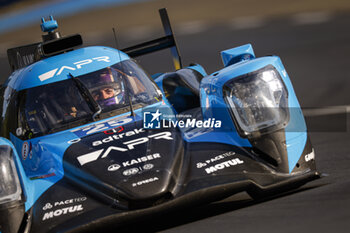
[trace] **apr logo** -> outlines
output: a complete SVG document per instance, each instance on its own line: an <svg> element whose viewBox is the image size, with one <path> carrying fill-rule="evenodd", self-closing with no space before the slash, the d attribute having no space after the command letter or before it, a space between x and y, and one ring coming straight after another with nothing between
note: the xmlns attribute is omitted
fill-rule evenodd
<svg viewBox="0 0 350 233"><path fill-rule="evenodd" d="M144 117L143 122L144 122L143 126L146 130L147 129L153 128L152 129L156 128L160 128L161 124L160 123L160 119L159 117L163 114L159 112L159 110L158 108L156 112L144 112Z"/></svg>
<svg viewBox="0 0 350 233"><path fill-rule="evenodd" d="M42 82L51 78L55 76L59 76L64 70L68 70L73 71L79 69L81 69L83 65L86 65L96 61L99 62L107 62L107 63L111 62L109 57L107 56L103 56L99 57L96 57L89 59L84 60L75 62L74 61L73 66L64 66L57 68L56 68L38 76L38 77Z"/></svg>
<svg viewBox="0 0 350 233"><path fill-rule="evenodd" d="M173 140L171 132L162 132L156 134L150 135L132 140L131 141L123 142L124 147L121 147L111 146L106 149L102 149L82 155L78 156L77 159L81 166L90 163L99 159L100 158L102 159L107 157L112 151L117 151L120 153L126 152L130 150L134 150L136 145L145 144L143 143L148 143L150 139L161 140L159 139L168 140ZM155 155L140 158L140 160L133 160L122 163L124 167L132 165L136 163L143 162L153 159L157 158L161 158L159 154L153 154ZM116 167L114 167L110 169L116 169Z"/></svg>

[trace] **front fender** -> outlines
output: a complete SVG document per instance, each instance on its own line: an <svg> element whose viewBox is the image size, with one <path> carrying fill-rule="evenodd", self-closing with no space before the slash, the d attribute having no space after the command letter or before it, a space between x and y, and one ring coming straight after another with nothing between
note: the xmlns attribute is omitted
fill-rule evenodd
<svg viewBox="0 0 350 233"><path fill-rule="evenodd" d="M21 176L24 174L22 165L19 161L17 152L15 148L11 142L4 138L0 138L0 168L1 166L0 175L0 232L18 232L19 228L20 228L25 211L25 200L26 198L24 184L25 176Z"/></svg>
<svg viewBox="0 0 350 233"><path fill-rule="evenodd" d="M201 89L200 96L202 111L205 119L214 118L222 121L225 127L220 130L230 131L234 136L237 143L244 145L249 145L254 148L257 140L241 136L238 132L239 131L234 123L234 117L230 112L230 108L224 98L223 89L226 83L238 77L254 72L267 66L272 65L278 72L288 91L288 106L290 114L290 118L288 123L278 136L263 135L259 138L260 142L263 141L265 145L268 141L269 146L264 145L263 152L268 154L275 150L274 155L268 155L275 158L277 163L283 163L279 172L291 173L297 164L304 151L307 141L307 136L306 123L289 77L279 57L275 56L246 59L228 66L208 76L203 78L200 88ZM261 152L261 148L258 150ZM282 158L276 158L280 156ZM274 141L274 143L269 142Z"/></svg>

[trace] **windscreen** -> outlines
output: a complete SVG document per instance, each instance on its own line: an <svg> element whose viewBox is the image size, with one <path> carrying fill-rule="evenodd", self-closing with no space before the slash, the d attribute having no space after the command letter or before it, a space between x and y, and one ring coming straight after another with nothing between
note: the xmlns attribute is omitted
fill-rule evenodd
<svg viewBox="0 0 350 233"><path fill-rule="evenodd" d="M69 79L21 91L19 94L19 101L20 109L18 115L18 128L15 132L19 132L27 138L31 138L71 128L93 121L93 115L97 112L96 103L101 109L100 119L120 114L122 110L126 111L130 108L130 104L140 107L145 106L160 101L159 90L155 84L137 64L129 59L109 67L77 77L70 75Z"/></svg>

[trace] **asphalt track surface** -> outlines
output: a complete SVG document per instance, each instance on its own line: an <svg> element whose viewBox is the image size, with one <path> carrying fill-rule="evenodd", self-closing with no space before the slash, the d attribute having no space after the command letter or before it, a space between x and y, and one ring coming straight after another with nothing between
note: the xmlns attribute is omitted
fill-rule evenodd
<svg viewBox="0 0 350 233"><path fill-rule="evenodd" d="M294 191L271 198L255 201L245 194L238 194L222 201L183 211L145 219L139 223L126 226L118 230L132 232L203 232L264 232L268 233L279 232L350 232L350 135L347 125L349 120L344 118L343 127L330 127L326 129L321 127L328 125L334 125L331 115L328 120L324 120L318 124L321 128L313 127L311 134L311 139L315 149L318 170L328 175L320 179L309 183ZM350 104L350 57L350 14L339 14L333 16L331 20L321 23L296 25L285 19L275 19L257 28L234 30L226 25L217 25L199 33L178 35L177 39L185 65L194 62L202 64L209 74L222 67L219 51L236 46L248 43L252 43L257 56L275 54L280 56L290 76L299 100L303 107L341 106ZM171 59L166 56L170 53L166 51L155 55L146 57L140 60L141 64L151 73L171 69ZM2 82L8 72L6 58L0 58ZM129 45L127 40L122 39L119 43L123 46ZM113 45L113 41L105 40L104 45ZM312 122L312 116L307 122Z"/></svg>

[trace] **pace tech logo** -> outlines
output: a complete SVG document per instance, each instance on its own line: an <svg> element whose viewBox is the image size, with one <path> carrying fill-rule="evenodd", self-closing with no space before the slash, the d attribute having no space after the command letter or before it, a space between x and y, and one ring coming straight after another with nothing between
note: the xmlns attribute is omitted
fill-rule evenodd
<svg viewBox="0 0 350 233"><path fill-rule="evenodd" d="M159 112L158 108L156 112L144 112L143 117L143 127L146 129L169 128L177 128L175 127L184 128L220 128L222 123L221 121L214 118L209 118L205 120L194 118L190 115L185 115L163 114ZM162 122L160 117L162 117Z"/></svg>

